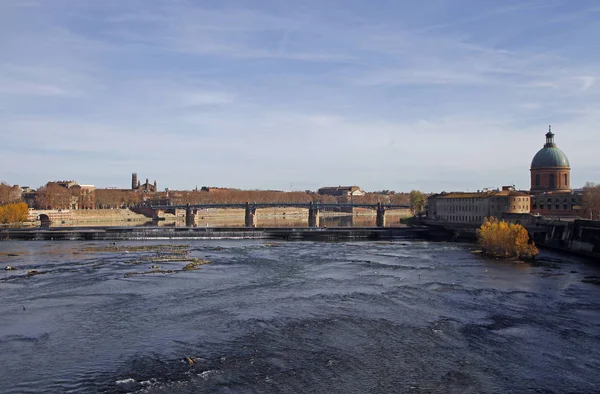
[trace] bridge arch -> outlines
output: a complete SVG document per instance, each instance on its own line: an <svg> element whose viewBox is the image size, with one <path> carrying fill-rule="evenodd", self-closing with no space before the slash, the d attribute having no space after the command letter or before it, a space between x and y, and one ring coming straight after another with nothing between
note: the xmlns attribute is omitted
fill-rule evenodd
<svg viewBox="0 0 600 394"><path fill-rule="evenodd" d="M50 217L46 214L40 214L39 217L39 219L41 223L41 227L50 227L51 221Z"/></svg>

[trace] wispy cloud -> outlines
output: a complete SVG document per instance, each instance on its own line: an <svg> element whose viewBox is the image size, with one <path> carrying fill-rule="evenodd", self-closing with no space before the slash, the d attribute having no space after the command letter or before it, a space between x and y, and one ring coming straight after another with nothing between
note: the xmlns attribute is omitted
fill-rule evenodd
<svg viewBox="0 0 600 394"><path fill-rule="evenodd" d="M511 1L495 6L472 0L457 8L452 0L440 0L435 8L412 2L392 2L381 8L363 0L323 2L247 3L236 0L202 4L184 0L82 2L73 0L0 2L0 165L4 168L17 157L25 157L32 168L8 170L7 182L41 184L51 178L77 178L83 182L120 184L122 175L137 170L166 181L170 187L194 187L196 183L248 187L284 188L292 182L300 188L314 188L322 184L357 183L368 189L398 189L418 187L428 190L470 188L514 181L520 187L527 187L529 161L540 145L546 125L552 123L573 165L573 181L594 180L595 147L598 142L600 60L593 51L600 33L600 26L585 6L567 2ZM149 153L169 145L169 160L157 160ZM511 167L489 159L510 151ZM103 156L111 161L100 166ZM203 168L201 180L196 169Z"/></svg>

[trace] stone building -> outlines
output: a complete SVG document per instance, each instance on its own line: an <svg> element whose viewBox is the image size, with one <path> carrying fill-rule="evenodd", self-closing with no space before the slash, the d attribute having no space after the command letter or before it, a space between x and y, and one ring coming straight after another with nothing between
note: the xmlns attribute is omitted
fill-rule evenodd
<svg viewBox="0 0 600 394"><path fill-rule="evenodd" d="M322 195L339 196L361 196L365 195L365 192L361 190L359 186L339 186L337 187L323 187L318 190L318 194Z"/></svg>
<svg viewBox="0 0 600 394"><path fill-rule="evenodd" d="M486 190L474 192L455 192L435 194L428 198L428 205L427 214L428 218L432 220L456 223L469 223L478 224L483 222L486 217L493 217L502 218L507 215L522 214L530 214L530 196L526 193L515 191L513 187L509 186L503 186L501 190Z"/></svg>
<svg viewBox="0 0 600 394"><path fill-rule="evenodd" d="M571 181L570 164L568 159L564 152L558 148L554 140L554 134L550 129L546 135L546 142L543 147L537 152L532 161L530 169L531 177L531 184L530 193L532 197L532 213L548 216L580 216L583 214L582 203L582 193L571 189L570 182Z"/></svg>

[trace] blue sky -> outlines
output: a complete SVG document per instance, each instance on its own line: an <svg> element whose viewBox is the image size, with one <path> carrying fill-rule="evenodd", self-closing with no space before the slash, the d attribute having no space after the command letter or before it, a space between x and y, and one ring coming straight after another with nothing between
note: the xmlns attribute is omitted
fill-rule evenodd
<svg viewBox="0 0 600 394"><path fill-rule="evenodd" d="M37 187L49 180L70 179L100 187L128 187L131 171L158 181L160 188L190 189L202 185L290 190L316 189L326 185L356 184L367 190L427 191L472 190L509 184L528 189L530 160L543 144L548 125L552 124L558 146L570 157L573 187L600 180L600 2L589 0L542 0L497 1L477 0L380 1L357 0L307 1L65 0L0 0L0 181Z"/></svg>

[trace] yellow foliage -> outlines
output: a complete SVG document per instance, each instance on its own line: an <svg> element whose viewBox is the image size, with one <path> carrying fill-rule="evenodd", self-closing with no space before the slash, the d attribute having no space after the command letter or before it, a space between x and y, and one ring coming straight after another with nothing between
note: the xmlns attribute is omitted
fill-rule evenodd
<svg viewBox="0 0 600 394"><path fill-rule="evenodd" d="M6 224L7 223L14 223L23 222L28 219L28 205L25 203L12 203L0 207L0 223Z"/></svg>
<svg viewBox="0 0 600 394"><path fill-rule="evenodd" d="M539 252L535 245L530 240L526 229L521 224L511 224L504 221L500 221L495 217L486 218L477 233L478 241L485 253L491 256L508 258L535 257Z"/></svg>

